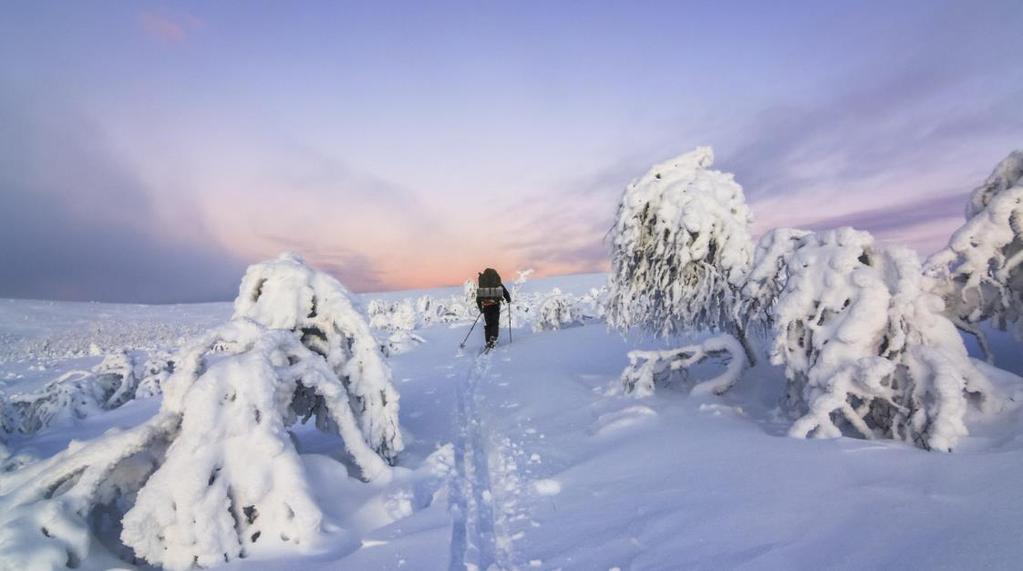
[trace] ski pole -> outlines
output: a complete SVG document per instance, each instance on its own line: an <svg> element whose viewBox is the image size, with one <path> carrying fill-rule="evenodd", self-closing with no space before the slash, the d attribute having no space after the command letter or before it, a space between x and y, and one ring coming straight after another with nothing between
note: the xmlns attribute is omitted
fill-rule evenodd
<svg viewBox="0 0 1023 571"><path fill-rule="evenodd" d="M508 306L509 324L508 328L509 344L513 343L512 342L512 320L511 309L512 305L509 301Z"/></svg>
<svg viewBox="0 0 1023 571"><path fill-rule="evenodd" d="M483 313L479 313L477 317L473 324L462 343L460 344L460 348L464 348L465 345L468 339L479 320Z"/></svg>

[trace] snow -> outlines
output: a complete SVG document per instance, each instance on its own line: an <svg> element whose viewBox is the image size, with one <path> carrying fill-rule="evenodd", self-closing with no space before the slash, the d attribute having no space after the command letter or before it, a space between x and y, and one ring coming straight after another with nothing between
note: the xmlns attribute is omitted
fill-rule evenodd
<svg viewBox="0 0 1023 571"><path fill-rule="evenodd" d="M236 414L196 392L176 393L172 379L162 379L163 392L83 417L60 418L33 434L11 434L0 480L0 527L18 532L0 536L0 568L61 569L71 553L83 553L79 569L137 568L119 549L119 530L111 527L92 539L76 531L89 519L74 512L117 496L103 481L131 487L169 461L151 441L163 433L161 405L171 401L195 417L172 446L236 459L216 477L235 483L269 515L285 496L299 506L294 519L266 516L263 538L290 526L288 538L246 545L246 557L221 564L220 569L451 569L474 565L480 568L605 569L724 568L793 569L929 568L938 569L1016 569L1023 552L1023 494L1017 482L1023 456L1022 378L973 360L999 393L1016 397L1000 413L969 406L961 419L968 429L951 454L936 454L896 440L868 440L847 436L819 441L788 438L791 421L777 409L787 384L783 368L762 361L723 395L693 394L687 384L667 383L653 397L638 399L619 390L630 350L662 350L643 337L610 332L598 316L571 327L533 332L534 308L555 289L581 300L607 281L604 275L531 280L521 288L514 342L478 358L482 335L473 335L464 351L457 350L474 314L460 321L420 323L409 329L423 341L385 361L401 394L400 420L405 446L394 466L367 482L346 448L347 440L298 422L279 434L250 425L251 415ZM46 319L29 327L21 320L0 320L3 334L35 341L0 365L0 385L6 393L31 392L71 370L92 372L105 356L88 354L92 327L63 327L59 316L66 311L69 323L131 323L133 312L154 334L150 340L141 324L124 346L139 372L150 357L199 346L206 331L231 319L231 304L171 308L47 303ZM209 354L207 376L186 378L218 391L240 387L232 355L258 363L270 377L248 376L261 387L280 387L286 367L256 345L280 341L295 355L312 353L304 345L259 333L249 349L226 341ZM166 469L146 507L183 494L201 471ZM350 296L353 311L374 301L462 298L460 286L450 289ZM998 365L1023 374L1017 343L1009 335L990 331ZM48 500L39 496L67 471L53 469L70 461L89 466L75 485ZM84 349L83 355L32 352L50 333ZM7 315L34 315L40 302L0 301ZM160 331L187 331L215 311L217 320L183 342ZM47 552L24 557L44 526L52 535ZM234 430L252 433L252 444L198 435ZM99 469L128 454L115 479ZM696 381L716 375L709 362L692 371ZM279 410L273 398L244 403ZM242 452L272 446L279 456ZM117 355L122 347L100 344L102 353ZM384 328L372 329L380 340L390 333ZM248 400L274 393L246 394Z"/></svg>

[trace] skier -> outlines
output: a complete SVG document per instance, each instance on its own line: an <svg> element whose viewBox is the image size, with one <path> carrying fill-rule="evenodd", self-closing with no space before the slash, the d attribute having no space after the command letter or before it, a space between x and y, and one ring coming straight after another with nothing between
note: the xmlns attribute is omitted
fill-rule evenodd
<svg viewBox="0 0 1023 571"><path fill-rule="evenodd" d="M476 301L477 305L485 320L485 326L484 331L487 350L493 348L499 336L500 304L502 299L511 304L511 296L507 289L502 285L500 275L492 268L487 268L478 275L478 286Z"/></svg>

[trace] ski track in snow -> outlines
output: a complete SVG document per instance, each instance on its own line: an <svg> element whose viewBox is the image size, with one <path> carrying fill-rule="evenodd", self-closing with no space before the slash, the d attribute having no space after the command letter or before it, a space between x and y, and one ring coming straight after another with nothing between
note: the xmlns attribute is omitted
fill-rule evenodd
<svg viewBox="0 0 1023 571"><path fill-rule="evenodd" d="M477 385L489 377L491 354L481 354L472 361L469 369L457 389L457 402L455 418L455 470L450 477L449 506L453 522L450 552L450 571L505 569L513 569L510 559L511 540L503 530L504 525L495 525L495 513L501 513L500 494L496 493L491 481L492 474L491 465L492 460L500 461L500 451L492 454L478 404Z"/></svg>

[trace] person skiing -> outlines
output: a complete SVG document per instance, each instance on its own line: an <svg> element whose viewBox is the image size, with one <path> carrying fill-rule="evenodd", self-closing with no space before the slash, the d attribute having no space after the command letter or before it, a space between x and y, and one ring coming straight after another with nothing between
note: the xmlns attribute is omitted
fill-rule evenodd
<svg viewBox="0 0 1023 571"><path fill-rule="evenodd" d="M487 268L482 272L478 274L478 287L476 299L477 305L485 320L485 326L484 330L486 349L493 348L499 336L500 304L502 299L511 304L511 297L509 291L503 286L499 274L492 268Z"/></svg>

